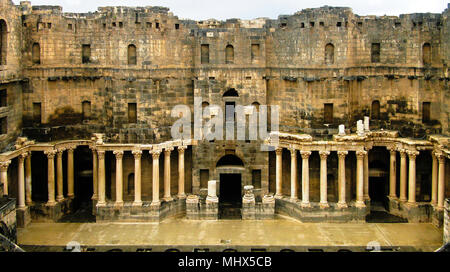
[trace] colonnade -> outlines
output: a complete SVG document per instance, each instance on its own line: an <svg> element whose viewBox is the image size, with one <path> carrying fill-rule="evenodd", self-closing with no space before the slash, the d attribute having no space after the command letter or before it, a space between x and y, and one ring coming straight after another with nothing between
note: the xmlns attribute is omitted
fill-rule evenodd
<svg viewBox="0 0 450 272"><path fill-rule="evenodd" d="M396 166L397 152L400 152L400 195L399 200L411 205L416 205L416 159L420 151L392 148L390 150L389 197L397 199L397 190L396 186L397 182ZM368 151L364 150L356 150L356 207L365 207L364 201L369 199L369 174ZM431 204L438 209L443 209L444 205L445 191L445 155L439 152L433 152L432 191L432 197ZM336 151L338 156L338 201L337 206L341 208L348 207L346 200L346 176L345 159L349 151ZM313 151L299 151L302 158L302 194L301 205L304 207L310 207L310 202L309 159ZM327 159L330 154L330 151L323 150L319 151L320 161L320 207L324 208L329 207L327 196L328 185L327 176ZM291 159L291 193L290 198L294 201L298 199L297 192L297 149L293 148L289 148ZM283 197L282 190L282 156L283 148L279 147L275 149L276 157L276 192L275 197L279 198ZM409 159L409 169L407 169L407 159Z"/></svg>
<svg viewBox="0 0 450 272"><path fill-rule="evenodd" d="M302 194L301 207L311 207L310 198L309 160L313 151L299 151L302 159ZM327 192L328 188L327 171L327 158L331 155L330 151L323 150L319 151L320 161L320 207L325 208L329 207ZM347 208L346 195L345 159L348 154L348 151L337 151L339 160L338 165L338 190L339 198L338 207L343 208ZM364 200L364 163L367 156L367 151L362 150L356 151L357 161L357 193L356 206L361 207L365 207ZM290 147L291 161L291 200L297 201L297 149ZM279 198L283 197L282 190L282 156L283 148L280 147L275 149L276 157L276 193L275 197Z"/></svg>
<svg viewBox="0 0 450 272"><path fill-rule="evenodd" d="M161 153L164 152L164 194L163 201L169 201L173 200L170 187L171 175L171 163L170 158L171 154L174 150L174 146L165 148L150 150L149 152L152 157L152 166L153 170L152 183L152 205L160 205L160 194L159 181L160 183L159 171L160 167L159 160ZM97 194L98 198L97 207L106 206L105 185L105 154L106 150L97 150L93 149L94 159L98 160L93 164L99 169L94 169L94 179L98 184L98 189ZM143 150L129 150L133 154L135 163L134 182L134 199L133 206L142 206L142 186L141 161ZM119 207L123 206L123 157L125 150L114 150L113 153L116 159L116 195L115 206ZM185 187L185 152L188 146L178 146L178 198L186 198Z"/></svg>

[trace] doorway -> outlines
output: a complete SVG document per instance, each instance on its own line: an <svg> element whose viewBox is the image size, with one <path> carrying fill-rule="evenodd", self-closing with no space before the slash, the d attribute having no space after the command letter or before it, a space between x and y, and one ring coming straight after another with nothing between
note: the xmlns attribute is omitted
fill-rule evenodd
<svg viewBox="0 0 450 272"><path fill-rule="evenodd" d="M220 181L219 212L219 219L241 219L242 197L242 179L241 174L220 174Z"/></svg>

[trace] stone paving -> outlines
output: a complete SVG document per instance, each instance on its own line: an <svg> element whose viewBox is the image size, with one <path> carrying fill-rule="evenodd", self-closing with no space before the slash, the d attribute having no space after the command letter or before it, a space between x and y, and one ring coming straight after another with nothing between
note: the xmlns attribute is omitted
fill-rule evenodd
<svg viewBox="0 0 450 272"><path fill-rule="evenodd" d="M433 251L442 246L442 231L431 224L419 223L304 223L289 219L282 219L262 221L244 221L236 220L214 221L194 221L182 219L170 219L160 223L34 223L25 229L18 229L18 244L26 246L66 246L70 241L75 241L84 246L160 246L164 245L179 246L210 246L219 245L224 241L228 241L228 247L249 245L269 247L274 246L294 246L327 247L333 246L348 247L365 247L371 242L377 242L383 247L412 247L417 250L424 251Z"/></svg>

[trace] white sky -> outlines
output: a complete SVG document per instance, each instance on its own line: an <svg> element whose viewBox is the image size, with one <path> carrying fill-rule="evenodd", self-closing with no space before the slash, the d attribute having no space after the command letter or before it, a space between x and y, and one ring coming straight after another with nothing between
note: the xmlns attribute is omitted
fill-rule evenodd
<svg viewBox="0 0 450 272"><path fill-rule="evenodd" d="M441 13L447 8L448 0L31 0L32 5L54 5L63 6L63 11L68 12L81 12L96 11L98 6L161 6L168 7L177 17L198 20L203 20L213 18L222 20L231 18L250 19L261 17L267 17L273 19L278 18L278 15L287 15L292 14L301 9L319 7L326 5L351 7L354 13L361 15L396 15L410 13ZM13 0L14 4L19 4L20 0Z"/></svg>

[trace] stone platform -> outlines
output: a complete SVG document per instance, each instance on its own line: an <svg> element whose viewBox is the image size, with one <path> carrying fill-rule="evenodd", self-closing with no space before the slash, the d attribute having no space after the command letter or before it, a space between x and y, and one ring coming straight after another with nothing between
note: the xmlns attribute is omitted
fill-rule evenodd
<svg viewBox="0 0 450 272"><path fill-rule="evenodd" d="M240 251L279 251L286 249L298 251L328 251L351 250L355 252L368 250L368 245L380 245L382 250L391 251L433 251L442 246L442 230L428 223L362 224L348 223L302 223L296 220L280 217L274 220L234 220L204 221L180 219L168 219L161 223L32 223L27 229L18 229L18 242L25 250L34 251L63 251L70 242L79 243L83 251L105 251L113 249L119 249L125 251L165 251L169 249L177 249L181 251L193 251L197 249L213 251L222 251L226 249L232 249Z"/></svg>

